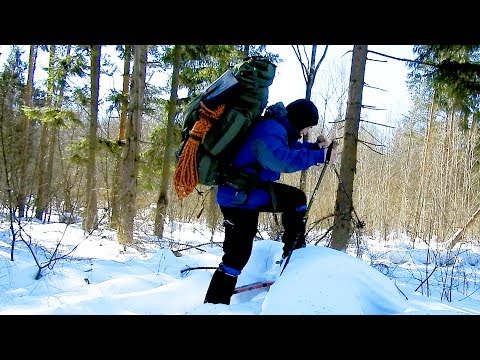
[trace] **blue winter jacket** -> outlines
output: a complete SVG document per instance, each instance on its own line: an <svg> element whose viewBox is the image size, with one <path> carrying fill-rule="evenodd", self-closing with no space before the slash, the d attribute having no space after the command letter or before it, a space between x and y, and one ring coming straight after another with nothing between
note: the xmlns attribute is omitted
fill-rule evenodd
<svg viewBox="0 0 480 360"><path fill-rule="evenodd" d="M245 141L236 154L233 161L234 166L246 172L257 173L261 182L266 184L279 180L281 173L291 173L307 169L312 166L325 162L325 149L319 149L317 143L299 142L299 132L289 123L284 105L280 102L269 107L265 117L254 125ZM229 207L238 207L248 209L256 209L272 202L267 186L262 186L249 190L240 190L233 186L220 184L217 188L217 203L222 206Z"/></svg>

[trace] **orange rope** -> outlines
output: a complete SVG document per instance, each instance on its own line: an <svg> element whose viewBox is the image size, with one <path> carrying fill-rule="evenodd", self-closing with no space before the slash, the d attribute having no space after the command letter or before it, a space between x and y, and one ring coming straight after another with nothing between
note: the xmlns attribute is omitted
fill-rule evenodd
<svg viewBox="0 0 480 360"><path fill-rule="evenodd" d="M219 106L213 111L207 108L202 101L200 103L200 115L199 120L196 121L190 132L190 135L184 147L175 171L174 178L174 188L180 200L181 200L190 194L198 183L197 158L196 154L200 143L203 143L205 136L213 125L219 118L223 112L225 107L223 104Z"/></svg>

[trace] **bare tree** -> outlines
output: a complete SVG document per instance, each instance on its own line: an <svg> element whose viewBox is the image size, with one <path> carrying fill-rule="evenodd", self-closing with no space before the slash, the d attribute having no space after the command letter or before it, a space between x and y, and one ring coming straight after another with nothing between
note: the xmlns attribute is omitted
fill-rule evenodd
<svg viewBox="0 0 480 360"><path fill-rule="evenodd" d="M119 201L119 218L117 230L117 236L119 243L124 245L133 244L133 224L136 213L136 200L138 169L139 156L140 152L141 128L141 121L143 113L144 96L145 88L145 79L147 63L147 55L148 45L134 45L134 63L129 106L126 133L126 142L123 155L122 176L122 180L120 184Z"/></svg>
<svg viewBox="0 0 480 360"><path fill-rule="evenodd" d="M310 59L303 44L301 47L298 45L291 45L299 62L301 67L303 76L306 84L306 92L305 99L311 100L311 93L319 67L325 58L328 49L328 45L326 45L323 53L317 64L316 59L317 45L312 45ZM306 180L307 170L302 170L300 174L300 182L299 186L305 193L306 189ZM309 136L307 132L303 139L304 141L308 141Z"/></svg>
<svg viewBox="0 0 480 360"><path fill-rule="evenodd" d="M331 248L338 250L345 251L349 242L352 232L353 190L353 185L357 162L357 152L358 134L362 104L365 69L367 57L367 45L354 45L353 51L347 110L345 122L340 172L336 198L334 222L332 233Z"/></svg>
<svg viewBox="0 0 480 360"><path fill-rule="evenodd" d="M420 222L421 216L425 202L425 194L424 196L425 188L428 184L429 162L429 158L431 145L432 133L432 129L434 118L436 103L436 98L434 92L432 100L429 117L424 140L424 145L422 163L422 170L420 176L420 182L419 193L417 197L417 204L415 210L414 225L413 240L414 242L420 230Z"/></svg>

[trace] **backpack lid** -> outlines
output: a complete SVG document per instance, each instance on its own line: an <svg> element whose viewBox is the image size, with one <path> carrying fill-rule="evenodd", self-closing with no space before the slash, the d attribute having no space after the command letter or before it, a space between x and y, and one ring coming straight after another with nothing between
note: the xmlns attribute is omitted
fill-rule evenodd
<svg viewBox="0 0 480 360"><path fill-rule="evenodd" d="M225 72L203 92L202 100L207 107L211 109L215 108L222 103L227 96L231 93L231 91L238 87L239 82L230 69Z"/></svg>

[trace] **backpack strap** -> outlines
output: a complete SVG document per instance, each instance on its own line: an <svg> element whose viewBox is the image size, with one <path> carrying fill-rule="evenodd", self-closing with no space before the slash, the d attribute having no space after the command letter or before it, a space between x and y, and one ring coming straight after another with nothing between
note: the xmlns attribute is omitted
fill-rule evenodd
<svg viewBox="0 0 480 360"><path fill-rule="evenodd" d="M259 179L258 172L249 172L244 170L240 168L235 167L230 163L225 165L221 171L222 175L222 183L236 188L240 190L247 190L261 186L261 183Z"/></svg>

